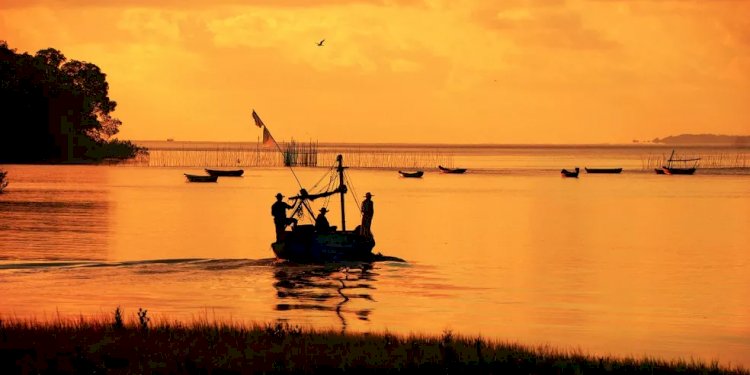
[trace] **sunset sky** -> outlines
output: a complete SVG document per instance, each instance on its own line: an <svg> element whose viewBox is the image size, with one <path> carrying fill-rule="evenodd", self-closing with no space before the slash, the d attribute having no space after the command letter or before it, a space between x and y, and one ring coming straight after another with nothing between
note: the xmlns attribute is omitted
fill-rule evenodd
<svg viewBox="0 0 750 375"><path fill-rule="evenodd" d="M277 140L424 143L620 143L686 133L750 134L750 0L498 0L494 1L400 0L267 0L251 1L229 0L1 0L0 5L0 38L21 53L52 47L59 49L69 58L94 62L108 75L111 98L119 103L114 115L123 121L119 139L164 140L255 141L262 133L252 124L251 111L254 107Z"/></svg>

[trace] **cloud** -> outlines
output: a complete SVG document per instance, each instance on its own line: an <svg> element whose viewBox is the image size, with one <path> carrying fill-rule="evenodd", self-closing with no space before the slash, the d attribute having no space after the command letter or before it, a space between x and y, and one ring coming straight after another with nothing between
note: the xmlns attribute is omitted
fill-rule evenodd
<svg viewBox="0 0 750 375"><path fill-rule="evenodd" d="M484 8L474 12L474 17L478 23L506 38L511 40L520 45L533 45L551 48L559 48L577 50L607 50L619 47L618 43L606 37L605 33L585 24L581 15L575 11L566 7L564 2L559 2L554 5L548 4L544 7L514 7Z"/></svg>

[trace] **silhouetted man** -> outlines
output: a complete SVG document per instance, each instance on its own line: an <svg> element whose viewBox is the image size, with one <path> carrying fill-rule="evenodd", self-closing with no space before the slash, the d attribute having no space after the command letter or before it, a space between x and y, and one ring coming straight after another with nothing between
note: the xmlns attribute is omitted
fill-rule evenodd
<svg viewBox="0 0 750 375"><path fill-rule="evenodd" d="M320 212L315 221L315 228L317 232L324 233L329 232L331 229L330 225L325 215L329 211L324 207L320 209Z"/></svg>
<svg viewBox="0 0 750 375"><path fill-rule="evenodd" d="M367 237L372 237L371 229L370 229L374 212L374 204L370 197L374 196L369 192L367 192L361 206L362 218L361 230L363 235Z"/></svg>
<svg viewBox="0 0 750 375"><path fill-rule="evenodd" d="M271 212L273 217L276 230L276 237L278 242L283 239L285 227L290 224L296 224L298 219L292 218L287 218L286 213L286 209L291 209L294 207L282 201L283 196L280 192L276 196L277 201L272 206Z"/></svg>

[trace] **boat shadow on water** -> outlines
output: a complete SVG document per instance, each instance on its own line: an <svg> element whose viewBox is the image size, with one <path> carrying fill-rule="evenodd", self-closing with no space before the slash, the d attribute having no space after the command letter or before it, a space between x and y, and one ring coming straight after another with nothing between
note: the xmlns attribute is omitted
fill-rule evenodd
<svg viewBox="0 0 750 375"><path fill-rule="evenodd" d="M364 263L312 265L292 265L285 263L279 263L274 273L275 281L273 285L276 290L278 301L275 307L275 311L325 311L334 313L341 322L341 331L345 331L348 325L347 316L355 316L358 320L369 321L376 300L372 295L378 275L373 269L372 264ZM364 307L360 302L365 301Z"/></svg>

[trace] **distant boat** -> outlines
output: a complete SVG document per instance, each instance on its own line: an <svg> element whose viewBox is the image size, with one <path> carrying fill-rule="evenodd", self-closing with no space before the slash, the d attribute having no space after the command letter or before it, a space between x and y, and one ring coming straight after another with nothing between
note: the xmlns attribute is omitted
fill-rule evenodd
<svg viewBox="0 0 750 375"><path fill-rule="evenodd" d="M401 174L401 176L408 178L420 178L422 177L424 173L423 171L407 172L402 171L398 171L399 174Z"/></svg>
<svg viewBox="0 0 750 375"><path fill-rule="evenodd" d="M239 177L243 175L244 172L245 171L241 169L237 170L223 170L205 169L206 172L211 176L216 176Z"/></svg>
<svg viewBox="0 0 750 375"><path fill-rule="evenodd" d="M184 174L190 183L191 182L217 182L218 176L204 175L200 175Z"/></svg>
<svg viewBox="0 0 750 375"><path fill-rule="evenodd" d="M439 165L438 167L440 171L444 173L455 174L462 174L466 172L468 170L464 168L447 168Z"/></svg>
<svg viewBox="0 0 750 375"><path fill-rule="evenodd" d="M585 168L586 173L595 174L618 174L622 172L622 168Z"/></svg>
<svg viewBox="0 0 750 375"><path fill-rule="evenodd" d="M579 174L579 169L580 168L576 167L574 172L569 171L565 169L562 169L561 172L562 177L568 177L577 178Z"/></svg>
<svg viewBox="0 0 750 375"><path fill-rule="evenodd" d="M172 142L175 140L173 138L169 138L165 140L168 142Z"/></svg>
<svg viewBox="0 0 750 375"><path fill-rule="evenodd" d="M674 155L675 151L673 149L670 157L667 161L667 165L660 168L655 168L656 174L671 175L690 175L694 174L697 169L697 165L701 158L681 159L674 159ZM674 162L683 163L684 167L674 167L673 164ZM685 165L689 162L693 162L693 167L688 167Z"/></svg>

